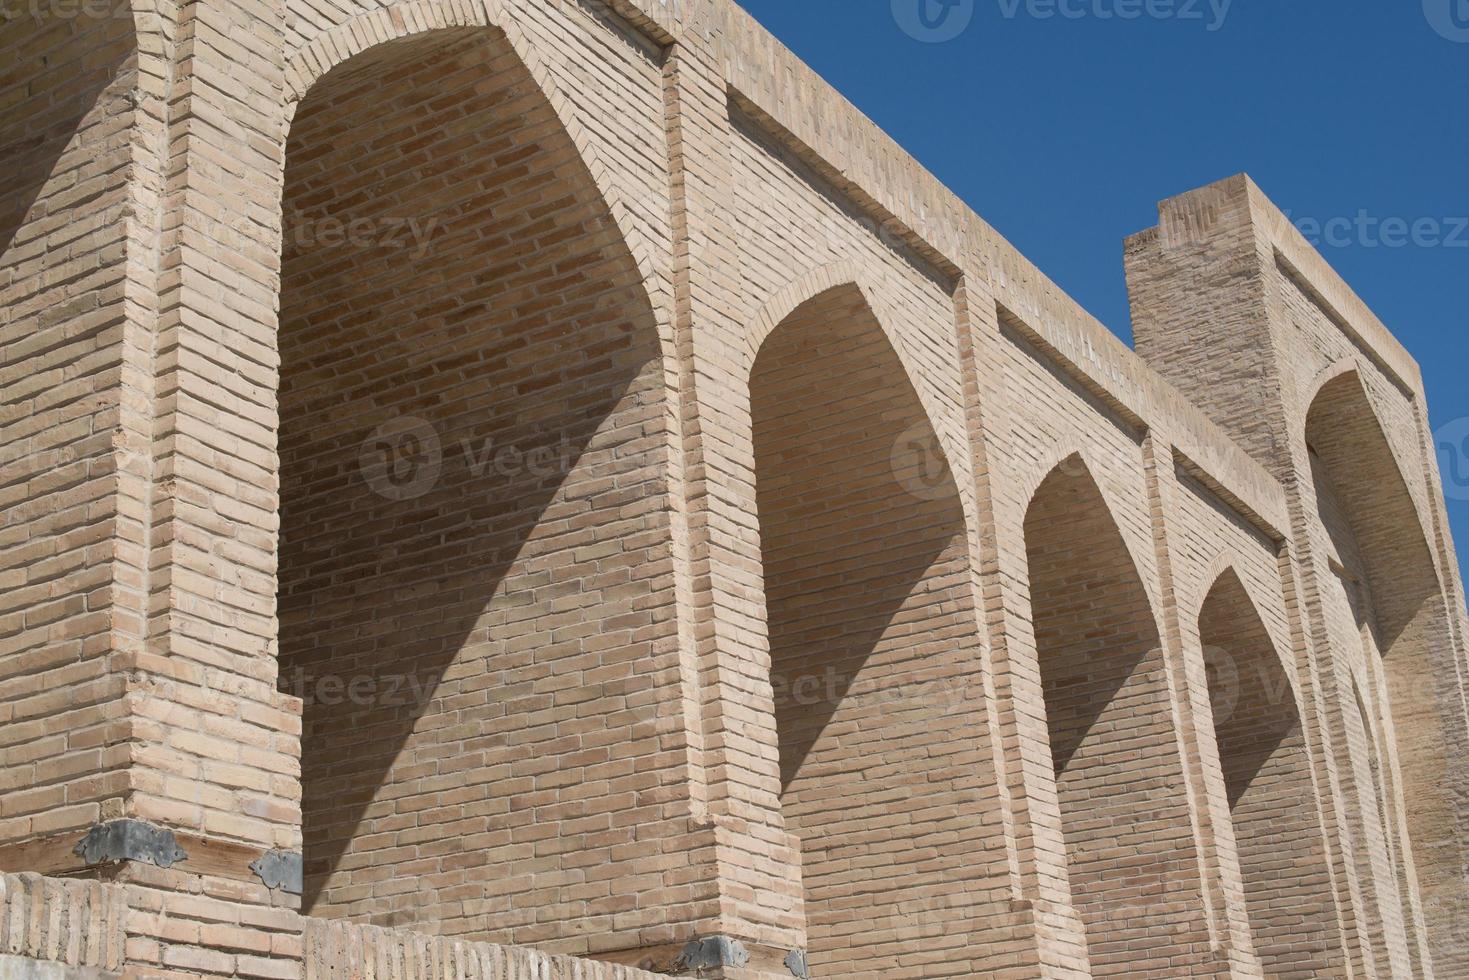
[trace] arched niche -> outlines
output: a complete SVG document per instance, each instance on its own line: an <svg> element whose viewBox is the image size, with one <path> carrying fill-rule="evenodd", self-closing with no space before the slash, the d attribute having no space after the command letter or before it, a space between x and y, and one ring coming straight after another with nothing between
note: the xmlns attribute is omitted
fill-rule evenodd
<svg viewBox="0 0 1469 980"><path fill-rule="evenodd" d="M1080 455L1064 459L1040 484L1029 505L1024 524L1032 616L1072 901L1084 921L1093 976L1179 975L1207 963L1207 925L1203 919L1188 801L1158 625L1144 583L1098 485Z"/></svg>
<svg viewBox="0 0 1469 980"><path fill-rule="evenodd" d="M1342 949L1329 870L1296 691L1261 616L1238 574L1231 567L1217 577L1199 611L1198 628L1208 671L1213 724L1232 822L1254 945L1267 976L1316 976L1333 974L1342 970Z"/></svg>
<svg viewBox="0 0 1469 980"><path fill-rule="evenodd" d="M281 526L279 604L282 685L305 698L302 769L307 913L575 953L638 949L656 931L709 913L678 890L688 880L686 766L667 520L668 416L656 321L638 269L579 151L543 90L500 29L468 25L421 32L367 47L320 76L296 107L286 149L280 325ZM648 805L649 773L660 773L659 805Z"/></svg>
<svg viewBox="0 0 1469 980"><path fill-rule="evenodd" d="M977 973L999 968L1008 874L986 741L978 632L963 511L957 486L920 401L861 288L837 283L794 305L765 335L749 379L757 497L780 768L780 802L786 826L800 841L810 964L814 976L845 976L902 970L918 941L944 941L952 962L972 962Z"/></svg>
<svg viewBox="0 0 1469 980"><path fill-rule="evenodd" d="M1349 690L1352 676L1365 677L1363 736L1355 754L1382 751L1379 770L1387 798L1383 820L1372 820L1377 790L1365 783L1355 788L1362 812L1357 817L1360 857L1372 870L1387 932L1378 955L1402 963L1416 957L1414 891L1418 895L1434 969L1440 976L1469 971L1469 945L1462 941L1467 886L1464 838L1466 719L1449 610L1417 507L1359 372L1346 369L1327 380L1313 398L1304 427L1312 486L1327 553L1323 561L1323 599L1339 690ZM1380 749L1372 732L1385 733Z"/></svg>

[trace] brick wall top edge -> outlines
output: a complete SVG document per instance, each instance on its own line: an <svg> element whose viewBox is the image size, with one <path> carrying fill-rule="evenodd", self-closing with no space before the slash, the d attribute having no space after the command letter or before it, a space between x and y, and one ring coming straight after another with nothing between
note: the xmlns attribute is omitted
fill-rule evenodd
<svg viewBox="0 0 1469 980"><path fill-rule="evenodd" d="M1250 222L1260 241L1280 255L1310 290L1344 326L1344 332L1376 361L1395 382L1422 396L1421 369L1411 354L1274 202L1245 174L1239 174L1162 200L1158 207L1160 224L1128 237L1128 246L1141 246L1163 234L1166 238L1165 223L1176 231L1192 222L1196 231L1207 231L1210 215L1220 209L1231 209Z"/></svg>
<svg viewBox="0 0 1469 980"><path fill-rule="evenodd" d="M1246 176L1254 220L1267 239L1306 280L1336 313L1343 318L1364 344L1421 397L1423 391L1421 371L1417 361L1333 267L1310 243L1279 207Z"/></svg>
<svg viewBox="0 0 1469 980"><path fill-rule="evenodd" d="M1284 491L1272 476L1110 330L1077 303L899 145L734 2L710 0L719 7L727 82L938 250L972 273L981 270L998 296L1059 351L1076 353L1075 366L1112 394L1134 414L1151 424L1167 418L1170 438L1185 440L1177 447L1275 526L1285 527ZM661 6L659 0L634 0L649 9Z"/></svg>

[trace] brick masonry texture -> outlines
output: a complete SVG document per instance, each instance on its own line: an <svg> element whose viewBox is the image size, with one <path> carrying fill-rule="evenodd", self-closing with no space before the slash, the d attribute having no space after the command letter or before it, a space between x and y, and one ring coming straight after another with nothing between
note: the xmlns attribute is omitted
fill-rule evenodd
<svg viewBox="0 0 1469 980"><path fill-rule="evenodd" d="M1138 349L1127 349L729 0L119 0L0 6L0 869L0 972L240 980L709 977L1457 977L1469 974L1469 722L1464 602L1416 363L1246 176L1165 200L1157 224L1124 246ZM125 818L168 832L182 857L89 864L75 846L94 826ZM301 860L301 892L258 872Z"/></svg>

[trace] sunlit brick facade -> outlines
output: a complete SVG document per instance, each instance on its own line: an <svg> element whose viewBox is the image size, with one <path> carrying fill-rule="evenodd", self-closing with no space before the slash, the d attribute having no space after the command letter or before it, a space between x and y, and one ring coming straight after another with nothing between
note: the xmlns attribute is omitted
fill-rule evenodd
<svg viewBox="0 0 1469 980"><path fill-rule="evenodd" d="M461 980L648 977L1451 978L1469 975L1465 607L1416 363L1251 182L1240 176L1162 203L1158 225L1125 244L1137 350L1130 351L729 0L123 0L95 7L19 6L0 28L0 952L0 976Z"/></svg>

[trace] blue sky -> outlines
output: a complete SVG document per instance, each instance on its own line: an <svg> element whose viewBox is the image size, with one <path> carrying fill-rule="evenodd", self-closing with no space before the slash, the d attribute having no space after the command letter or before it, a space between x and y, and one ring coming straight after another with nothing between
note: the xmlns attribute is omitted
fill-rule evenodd
<svg viewBox="0 0 1469 980"><path fill-rule="evenodd" d="M917 0L738 0L755 16L1118 335L1130 339L1130 318L1122 266L1122 238L1156 223L1156 201L1238 172L1247 171L1273 200L1296 219L1348 219L1320 250L1416 357L1423 368L1461 563L1469 558L1469 346L1464 341L1469 297L1469 0L928 0L930 32L917 17ZM1400 244L1388 218L1420 229ZM912 35L945 37L950 39L924 43ZM955 4L943 19L939 4Z"/></svg>

